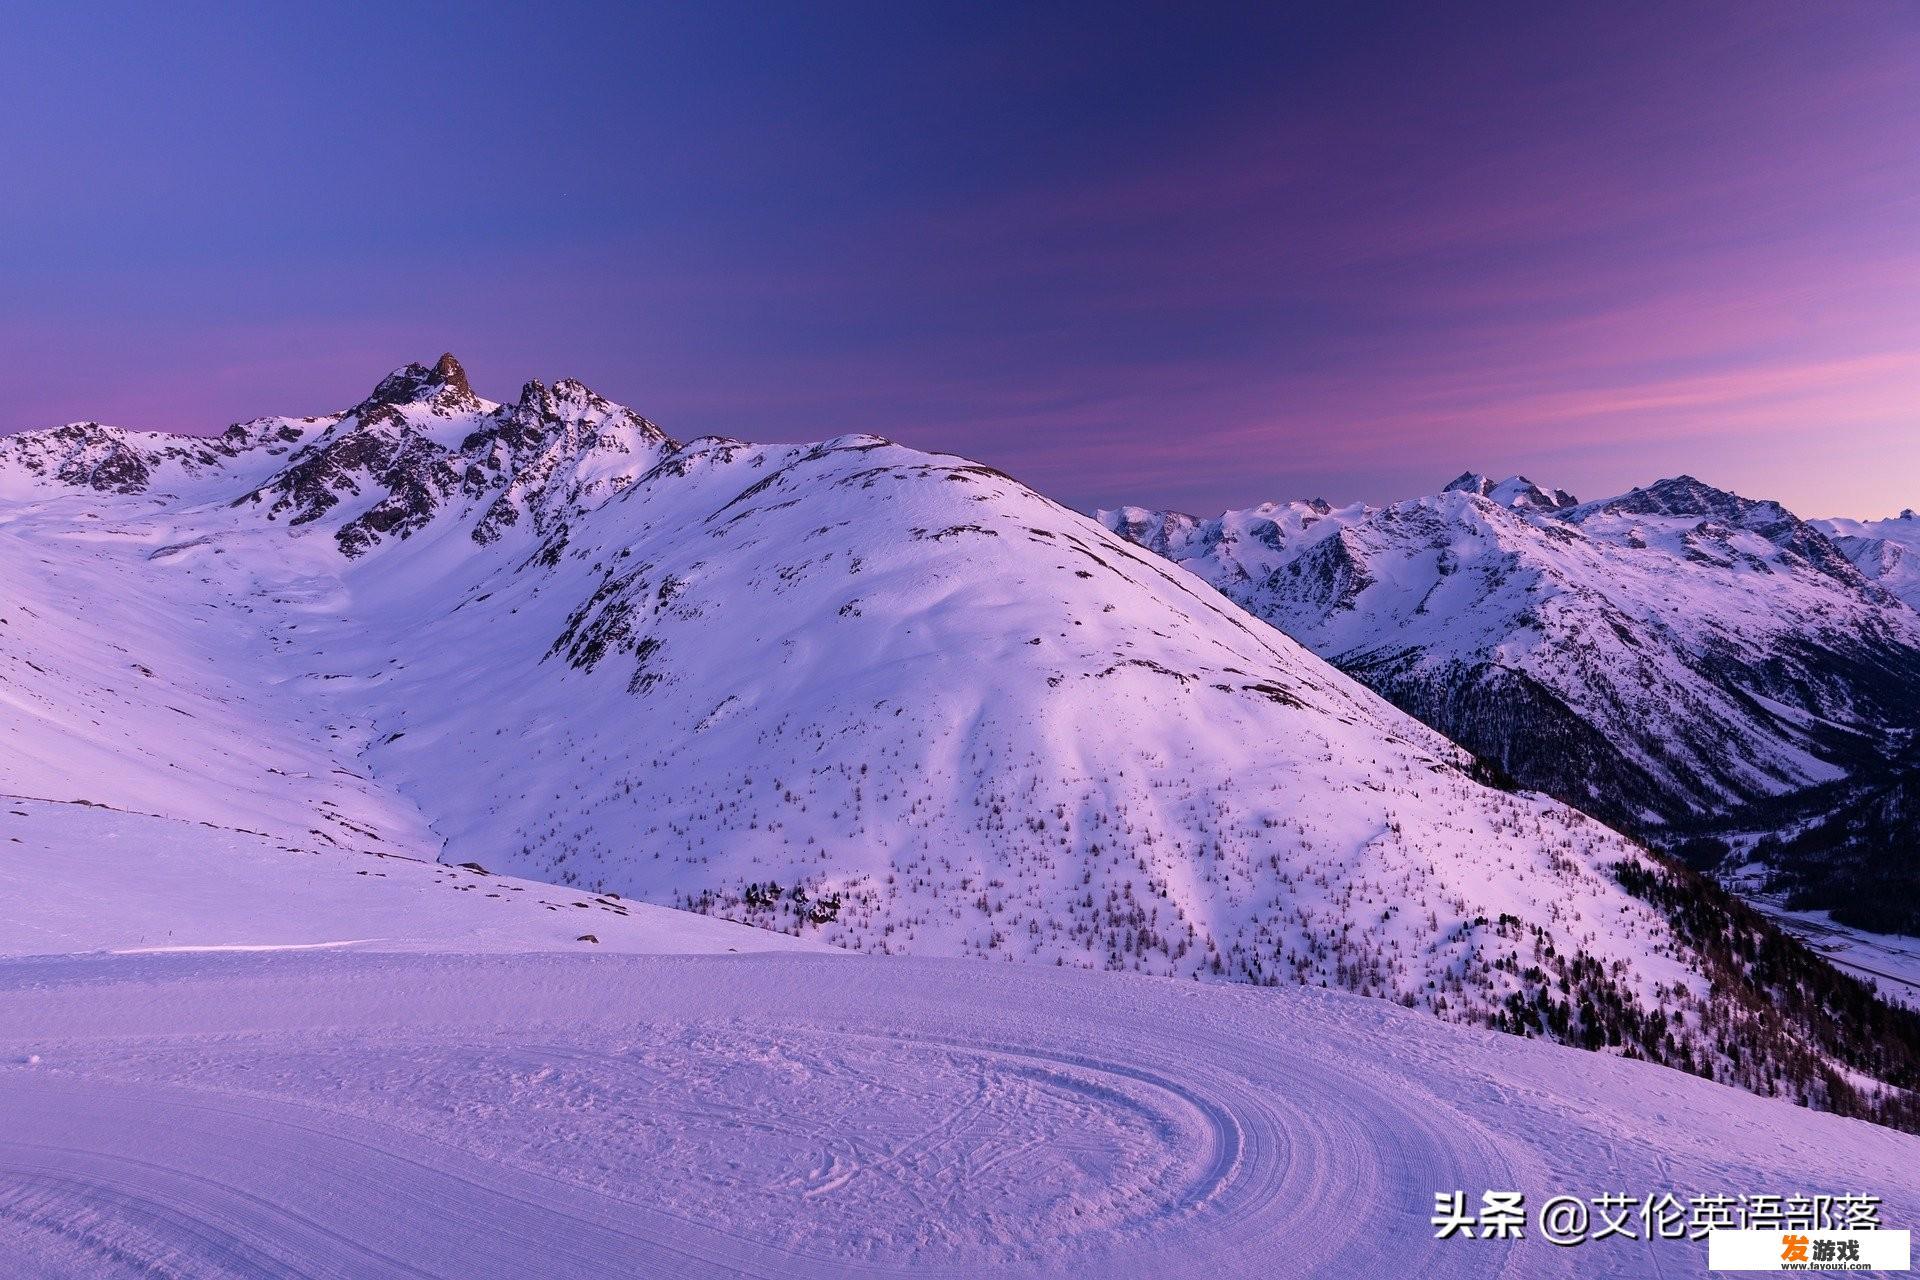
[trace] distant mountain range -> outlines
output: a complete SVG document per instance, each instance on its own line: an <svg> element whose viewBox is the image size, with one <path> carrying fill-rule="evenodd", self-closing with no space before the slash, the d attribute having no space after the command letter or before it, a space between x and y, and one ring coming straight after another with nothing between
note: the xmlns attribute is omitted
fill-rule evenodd
<svg viewBox="0 0 1920 1280"><path fill-rule="evenodd" d="M1829 536L1861 573L1916 608L1920 608L1920 518L1910 507L1894 519L1877 521L1817 520L1811 523Z"/></svg>
<svg viewBox="0 0 1920 1280"><path fill-rule="evenodd" d="M1909 806L1891 802L1865 817L1863 796L1910 791L1905 765L1920 725L1920 616L1907 601L1920 560L1920 522L1908 517L1869 524L1803 521L1776 503L1751 500L1683 476L1590 503L1517 477L1496 482L1470 472L1433 494L1383 507L1274 503L1209 519L1133 508L1099 513L1106 526L1174 561L1527 787L1542 790L1706 866L1762 855L1812 904L1873 927L1920 932L1920 865Z"/></svg>
<svg viewBox="0 0 1920 1280"><path fill-rule="evenodd" d="M85 423L0 439L0 726L22 748L0 761L0 791L195 820L227 829L484 866L696 909L864 949L1085 965L1195 978L1345 987L1446 1017L1649 1058L1818 1105L1913 1124L1901 1089L1920 1084L1920 1020L1879 1003L1712 886L1522 781L1643 831L1854 778L1920 700L1920 621L1811 525L1683 479L1595 505L1526 484L1469 477L1435 497L1376 511L1294 503L1208 522L1135 511L1089 521L981 464L861 436L775 447L710 437L684 443L575 382L529 383L512 404L481 399L449 356L397 370L348 411L241 423L214 437L159 436Z"/></svg>

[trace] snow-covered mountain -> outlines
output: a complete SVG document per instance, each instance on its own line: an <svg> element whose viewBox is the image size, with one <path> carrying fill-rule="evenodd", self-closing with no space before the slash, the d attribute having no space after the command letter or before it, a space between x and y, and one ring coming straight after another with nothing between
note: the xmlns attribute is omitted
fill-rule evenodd
<svg viewBox="0 0 1920 1280"><path fill-rule="evenodd" d="M1916 608L1920 610L1920 517L1910 507L1893 519L1870 521L1838 519L1817 520L1810 523L1828 535L1861 573Z"/></svg>
<svg viewBox="0 0 1920 1280"><path fill-rule="evenodd" d="M0 764L0 790L210 823L284 841L432 856L729 916L859 948L1342 987L1465 1020L1630 1052L1839 1108L1902 1113L1873 1083L1916 1076L1920 1035L1767 928L1586 816L1541 796L1488 787L1474 758L1203 584L988 467L863 436L771 447L715 437L684 443L575 383L529 384L512 405L480 399L453 358L397 370L351 411L317 418L256 420L206 442L80 426L0 441L1 730L34 748ZM1557 514L1565 539L1686 541L1782 566L1829 543L1772 542L1745 514L1689 535L1672 512L1568 508L1557 494L1488 489ZM1433 501L1477 513L1517 545L1530 523L1472 487ZM1809 723L1772 769L1818 772L1827 729ZM1286 514L1301 535L1331 513Z"/></svg>
<svg viewBox="0 0 1920 1280"><path fill-rule="evenodd" d="M1734 816L1753 803L1844 779L1896 752L1920 724L1920 616L1869 578L1825 533L1774 503L1748 500L1684 476L1584 505L1518 477L1496 483L1468 474L1437 494L1378 508L1306 502L1265 505L1208 520L1131 508L1101 513L1107 526L1174 561L1518 779L1657 839L1669 828Z"/></svg>

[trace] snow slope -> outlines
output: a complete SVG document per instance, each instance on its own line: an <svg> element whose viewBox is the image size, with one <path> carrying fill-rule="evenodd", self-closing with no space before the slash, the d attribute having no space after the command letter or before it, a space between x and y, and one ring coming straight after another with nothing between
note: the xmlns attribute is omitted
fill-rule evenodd
<svg viewBox="0 0 1920 1280"><path fill-rule="evenodd" d="M1751 501L1683 476L1586 505L1517 477L1496 483L1468 474L1435 495L1377 508L1300 502L1260 506L1209 520L1130 508L1102 513L1103 523L1186 567L1255 613L1520 779L1643 833L1732 813L1751 803L1845 777L1895 753L1920 721L1920 615L1880 590L1825 534L1773 503Z"/></svg>
<svg viewBox="0 0 1920 1280"><path fill-rule="evenodd" d="M1818 520L1811 522L1829 536L1861 573L1916 608L1920 610L1920 517L1908 508L1895 519L1868 521L1838 519Z"/></svg>
<svg viewBox="0 0 1920 1280"><path fill-rule="evenodd" d="M1428 1220L1436 1190L1522 1189L1536 1206L1549 1194L1873 1194L1890 1224L1920 1209L1920 1140L1637 1063L1445 1024L1381 1001L1297 988L1261 989L1039 967L851 955L725 921L380 853L282 845L256 835L89 805L12 799L0 813L0 1250L10 1277L309 1276L1099 1275L1666 1276L1698 1269L1702 1242L1612 1240L1565 1250L1534 1239L1435 1241Z"/></svg>
<svg viewBox="0 0 1920 1280"><path fill-rule="evenodd" d="M0 760L0 790L238 828L282 845L435 858L757 922L848 947L1341 987L1466 1020L1645 1054L1838 1106L1854 1063L1884 1072L1890 1059L1781 1020L1790 1004L1714 958L1720 940L1675 926L1680 887L1613 831L1548 799L1482 786L1465 753L1197 581L985 466L865 437L770 447L712 438L683 444L575 383L529 384L511 405L479 399L452 358L397 370L345 414L239 426L203 461L172 439L0 440L8 600L0 627L0 731L33 749ZM46 461L96 449L137 460L102 473ZM1445 497L1501 511L1476 492Z"/></svg>
<svg viewBox="0 0 1920 1280"><path fill-rule="evenodd" d="M979 962L820 956L378 955L341 952L53 957L0 963L0 1246L17 1276L612 1276L1084 1275L1089 1276L1672 1276L1703 1268L1703 1242L1612 1239L1564 1249L1540 1240L1435 1240L1428 1220L1437 1190L1521 1189L1536 1207L1550 1194L1879 1194L1890 1226L1920 1216L1920 1140L1742 1093L1662 1069L1461 1028L1342 993L1257 989Z"/></svg>
<svg viewBox="0 0 1920 1280"><path fill-rule="evenodd" d="M344 850L324 840L293 846L250 832L90 805L0 797L0 956L24 957L93 952L126 954L327 950L485 953L572 950L679 954L828 949L820 944L734 923L601 895L559 890L549 885L387 852Z"/></svg>

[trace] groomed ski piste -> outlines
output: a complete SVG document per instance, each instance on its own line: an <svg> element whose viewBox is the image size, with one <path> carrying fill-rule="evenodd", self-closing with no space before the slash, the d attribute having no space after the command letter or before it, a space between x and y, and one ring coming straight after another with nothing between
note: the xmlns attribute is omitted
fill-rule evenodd
<svg viewBox="0 0 1920 1280"><path fill-rule="evenodd" d="M1680 1276L1704 1273L1703 1242L1614 1238L1561 1248L1542 1240L1435 1239L1434 1193L1520 1190L1534 1206L1550 1195L1878 1194L1888 1227L1920 1219L1920 1140L1635 1062L1445 1023L1382 1000L1304 988L1269 989L1005 962L856 955L723 921L473 870L54 800L8 798L0 808L0 1117L0 1268L8 1276L608 1277L613 1276Z"/></svg>

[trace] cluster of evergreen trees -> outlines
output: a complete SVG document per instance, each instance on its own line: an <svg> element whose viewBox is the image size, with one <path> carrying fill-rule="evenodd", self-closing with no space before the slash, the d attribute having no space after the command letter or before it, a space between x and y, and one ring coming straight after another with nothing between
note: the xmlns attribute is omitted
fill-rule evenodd
<svg viewBox="0 0 1920 1280"><path fill-rule="evenodd" d="M1739 1084L1757 1092L1790 1096L1804 1104L1920 1133L1920 1012L1883 1000L1869 984L1833 967L1713 880L1664 859L1651 867L1625 861L1615 864L1614 875L1627 890L1663 911L1680 940L1697 954L1719 1000L1701 1005L1699 1025L1683 1030L1654 1022L1654 1016L1620 1023L1621 1042L1654 1061ZM1858 1087L1845 1076L1849 1070L1879 1082L1879 1087ZM1603 1013L1602 1031L1613 1033Z"/></svg>

